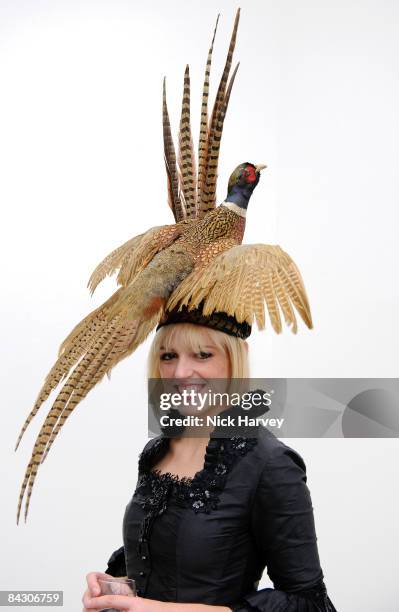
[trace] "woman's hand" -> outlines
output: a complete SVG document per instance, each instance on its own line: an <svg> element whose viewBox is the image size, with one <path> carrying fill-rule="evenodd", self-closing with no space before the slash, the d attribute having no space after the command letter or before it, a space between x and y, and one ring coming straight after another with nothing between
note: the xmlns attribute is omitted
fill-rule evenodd
<svg viewBox="0 0 399 612"><path fill-rule="evenodd" d="M106 579L112 577L107 574L98 572L91 572L86 577L88 586L82 598L84 608L82 612L94 612L106 608L113 608L125 612L178 612L219 612L231 612L230 608L222 606L218 606L199 604L164 602L156 600L144 598L137 596L132 597L121 595L101 595L101 589L97 579Z"/></svg>
<svg viewBox="0 0 399 612"><path fill-rule="evenodd" d="M88 587L83 595L82 600L84 607L82 612L92 612L100 610L104 608L114 608L126 612L165 612L165 605L169 608L168 612L172 612L169 605L171 604L155 600L142 598L137 596L132 597L123 595L101 595L101 588L98 580L101 579L115 578L105 573L97 572L90 572L86 577Z"/></svg>
<svg viewBox="0 0 399 612"><path fill-rule="evenodd" d="M126 599L131 601L136 598L126 596L116 595L101 595L101 588L98 579L106 579L113 578L115 577L105 573L97 572L92 572L86 575L86 579L88 587L83 595L82 600L84 607L82 612L86 612L98 610L108 607L113 607L119 610L129 610L134 609L126 607ZM115 603L108 605L105 599L115 599ZM133 608L136 610L139 608Z"/></svg>

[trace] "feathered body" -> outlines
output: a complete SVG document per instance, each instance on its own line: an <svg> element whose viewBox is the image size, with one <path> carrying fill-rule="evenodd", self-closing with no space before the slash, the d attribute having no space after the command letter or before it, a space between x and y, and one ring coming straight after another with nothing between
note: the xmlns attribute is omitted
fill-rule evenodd
<svg viewBox="0 0 399 612"><path fill-rule="evenodd" d="M245 219L222 204L207 214L204 218L194 222L185 221L171 226L171 234L174 238L172 244L166 247L156 254L141 272L134 278L129 278L127 288L120 293L116 302L109 312L108 319L122 313L126 320L139 320L154 315L163 316L167 301L173 292L190 273L208 266L216 256L233 246L241 244L244 235ZM139 295L141 300L136 300Z"/></svg>
<svg viewBox="0 0 399 612"><path fill-rule="evenodd" d="M297 331L296 310L308 326L312 327L310 310L301 276L293 260L277 245L242 245L248 202L259 180L261 166L245 163L237 167L230 177L226 200L215 208L218 159L224 120L238 65L229 79L240 13L238 9L226 61L211 116L208 121L209 78L216 25L206 64L202 99L197 172L190 125L190 82L188 66L185 72L177 157L174 148L166 102L166 88L164 80L162 110L163 120L164 155L167 178L168 203L176 221L172 224L155 227L133 238L109 254L97 267L91 276L88 285L92 293L105 277L118 271L117 280L119 287L107 301L84 318L70 333L60 346L58 359L48 374L36 401L21 430L16 448L29 424L51 392L64 382L38 434L21 488L17 516L17 524L26 490L25 518L26 522L32 489L40 463L44 461L57 435L75 408L98 382L118 363L132 353L154 329L167 311L187 305L192 309L202 304L205 315L215 311L223 311L251 324L256 319L259 329L265 328L265 303L274 329L279 334L282 329L280 312L293 332Z"/></svg>

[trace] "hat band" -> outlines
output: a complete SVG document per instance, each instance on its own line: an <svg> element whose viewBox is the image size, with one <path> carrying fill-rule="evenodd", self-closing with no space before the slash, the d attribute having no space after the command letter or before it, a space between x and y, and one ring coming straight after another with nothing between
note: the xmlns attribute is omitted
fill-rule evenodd
<svg viewBox="0 0 399 612"><path fill-rule="evenodd" d="M166 313L166 318L157 325L156 332L165 325L181 323L191 323L203 326L223 332L229 335L244 339L250 336L251 332L251 326L246 321L238 322L235 317L223 312L215 312L209 315L204 315L201 308L190 310L184 305L182 310L173 310Z"/></svg>

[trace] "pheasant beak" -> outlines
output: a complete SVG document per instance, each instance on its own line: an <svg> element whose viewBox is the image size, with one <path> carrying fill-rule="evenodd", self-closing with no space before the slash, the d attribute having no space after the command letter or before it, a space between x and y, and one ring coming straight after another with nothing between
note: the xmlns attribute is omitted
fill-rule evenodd
<svg viewBox="0 0 399 612"><path fill-rule="evenodd" d="M259 173L259 172L267 167L265 164L258 164L260 165L256 165L255 168L256 172Z"/></svg>

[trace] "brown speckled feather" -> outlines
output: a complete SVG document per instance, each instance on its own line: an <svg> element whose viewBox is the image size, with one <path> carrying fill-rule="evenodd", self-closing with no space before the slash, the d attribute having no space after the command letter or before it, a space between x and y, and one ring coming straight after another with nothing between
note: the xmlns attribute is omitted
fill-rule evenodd
<svg viewBox="0 0 399 612"><path fill-rule="evenodd" d="M226 104L226 89L230 72L235 45L240 15L240 9L238 9L236 15L225 66L223 72L219 85L212 113L207 140L207 151L205 177L201 191L199 216L202 217L215 206L218 160L224 117L227 108L228 98ZM228 95L230 96L231 87Z"/></svg>
<svg viewBox="0 0 399 612"><path fill-rule="evenodd" d="M20 493L17 518L18 523L24 496L27 489L25 512L25 522L28 513L32 489L40 463L44 462L53 442L67 419L76 407L93 387L121 360L133 352L151 331L158 321L158 315L156 317L147 321L145 325L141 327L139 336L137 323L121 323L119 316L109 322L106 328L70 375L57 397L44 422L39 433L25 474Z"/></svg>
<svg viewBox="0 0 399 612"><path fill-rule="evenodd" d="M167 176L168 200L169 207L171 208L176 222L180 221L186 217L186 212L180 196L180 189L176 163L176 157L171 130L166 99L166 78L164 78L163 85L163 130L164 152L164 158Z"/></svg>
<svg viewBox="0 0 399 612"><path fill-rule="evenodd" d="M24 433L41 406L47 399L52 391L65 379L71 369L88 349L92 343L95 337L97 337L107 325L107 312L119 297L120 290L112 295L105 303L87 316L72 330L68 336L60 346L58 359L48 374L36 400L33 408L26 419L19 435L16 445L15 450L17 450Z"/></svg>
<svg viewBox="0 0 399 612"><path fill-rule="evenodd" d="M179 150L178 161L181 177L181 189L184 195L185 208L186 218L196 218L196 210L197 190L195 160L190 121L190 86L189 67L187 64L184 77L184 85L182 107L178 140L179 144Z"/></svg>
<svg viewBox="0 0 399 612"><path fill-rule="evenodd" d="M252 326L254 318L260 330L265 328L264 307L265 302L274 330L279 334L282 330L279 305L287 323L292 326L293 333L297 333L297 322L292 305L309 328L313 327L310 309L304 285L297 267L289 255L278 246L256 244L235 246L225 251L205 267L196 268L188 275L171 296L166 306L167 310L184 305L195 308L204 300L203 314L209 314L214 311L224 311L235 316L240 321L246 320Z"/></svg>
<svg viewBox="0 0 399 612"><path fill-rule="evenodd" d="M211 44L209 49L205 71L201 108L200 131L198 153L198 177L197 200L197 211L199 211L201 207L201 197L206 177L206 167L208 138L208 109L209 83L213 49L218 23L220 15L218 14Z"/></svg>

